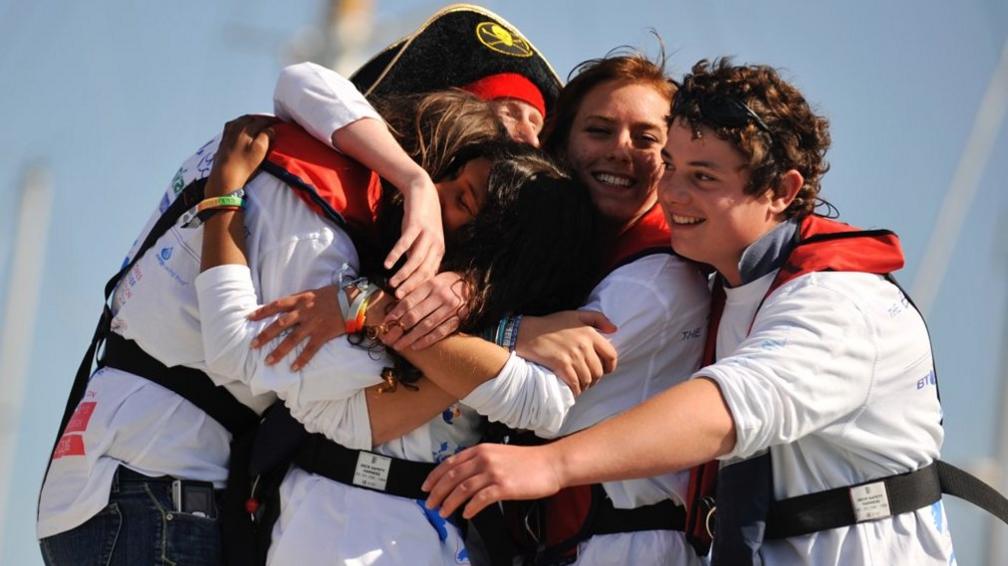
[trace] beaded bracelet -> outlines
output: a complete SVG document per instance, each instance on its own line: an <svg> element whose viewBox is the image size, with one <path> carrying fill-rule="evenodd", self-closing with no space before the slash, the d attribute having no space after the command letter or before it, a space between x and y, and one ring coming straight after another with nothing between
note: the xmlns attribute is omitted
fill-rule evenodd
<svg viewBox="0 0 1008 566"><path fill-rule="evenodd" d="M515 350L518 336L518 332L522 316L523 315L508 315L502 318L496 325L489 327L482 332L482 337L502 347L508 348L511 352Z"/></svg>
<svg viewBox="0 0 1008 566"><path fill-rule="evenodd" d="M520 314L506 318L508 318L507 323L504 328L503 337L503 341L498 343L498 344L509 349L512 352L516 350L519 327L523 316Z"/></svg>

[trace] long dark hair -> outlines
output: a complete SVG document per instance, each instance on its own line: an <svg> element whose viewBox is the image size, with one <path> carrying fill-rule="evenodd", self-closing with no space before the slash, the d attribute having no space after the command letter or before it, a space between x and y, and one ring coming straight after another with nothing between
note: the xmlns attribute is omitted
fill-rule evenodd
<svg viewBox="0 0 1008 566"><path fill-rule="evenodd" d="M465 311L469 314L462 322L462 330L473 331L498 320L508 313L539 315L579 306L593 283L598 251L595 234L595 212L587 191L543 152L529 146L503 138L494 141L463 148L453 169L454 174L471 159L484 158L490 161L486 202L474 220L446 237L446 251L441 270L458 272L470 288ZM387 252L398 238L403 206L396 201L381 207L378 222L382 237L381 250ZM379 281L387 279L399 266L386 270L375 262L361 257L362 273L368 278ZM385 256L380 253L374 257L379 260Z"/></svg>
<svg viewBox="0 0 1008 566"><path fill-rule="evenodd" d="M452 91L417 97L398 97L398 104L377 103L379 110L392 109L386 118L406 151L426 169L435 182L456 175L469 160L483 157L491 161L487 199L475 220L446 238L446 253L441 269L458 272L470 288L461 330L475 333L510 313L539 315L580 306L590 289L596 269L595 212L587 191L540 150L511 141L488 105L466 93ZM358 245L362 274L377 283L386 279L398 266L386 271L379 261L398 238L402 219L402 198L394 188L386 185L378 219L380 238L378 249L366 252ZM403 383L415 381L420 374L402 358L390 351L396 363L392 374Z"/></svg>
<svg viewBox="0 0 1008 566"><path fill-rule="evenodd" d="M580 306L592 285L597 247L594 238L595 213L586 189L574 181L543 153L529 146L503 140L485 155L493 162L488 180L489 198L475 220L460 229L448 239L443 269L461 273L472 290L467 307L469 315L462 321L462 330L477 331L510 313L539 315Z"/></svg>

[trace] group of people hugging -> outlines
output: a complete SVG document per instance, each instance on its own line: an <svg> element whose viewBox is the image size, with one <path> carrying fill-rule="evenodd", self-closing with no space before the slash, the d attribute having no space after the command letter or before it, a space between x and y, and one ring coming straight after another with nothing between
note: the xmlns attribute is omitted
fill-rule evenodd
<svg viewBox="0 0 1008 566"><path fill-rule="evenodd" d="M276 85L274 115L242 115L182 164L107 290L108 303L76 380L42 489L37 531L46 565L245 564L303 565L578 564L590 565L881 564L946 565L956 561L940 492L919 487L934 484L943 434L934 363L924 320L890 275L904 264L897 237L886 230L861 230L819 213L830 135L827 121L775 68L712 57L673 78L660 60L624 48L579 64L563 85L539 51L503 18L476 6L450 6L347 78L311 62L285 67Z"/></svg>

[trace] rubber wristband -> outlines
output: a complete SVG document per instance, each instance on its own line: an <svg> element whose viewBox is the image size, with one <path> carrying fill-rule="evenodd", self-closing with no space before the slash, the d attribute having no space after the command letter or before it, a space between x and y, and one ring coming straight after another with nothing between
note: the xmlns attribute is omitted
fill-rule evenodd
<svg viewBox="0 0 1008 566"><path fill-rule="evenodd" d="M198 212L192 211L183 216L181 226L184 228L195 228L200 226L216 213L223 211L235 211L240 212L244 208L240 206L221 206Z"/></svg>
<svg viewBox="0 0 1008 566"><path fill-rule="evenodd" d="M235 207L240 207L244 206L244 198L233 194L223 196L207 198L200 202L197 206L197 213L203 212L207 210L230 206Z"/></svg>

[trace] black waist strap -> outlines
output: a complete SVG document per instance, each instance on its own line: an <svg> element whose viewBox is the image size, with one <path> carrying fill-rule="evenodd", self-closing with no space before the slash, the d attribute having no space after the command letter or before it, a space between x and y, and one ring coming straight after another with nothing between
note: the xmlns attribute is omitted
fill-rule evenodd
<svg viewBox="0 0 1008 566"><path fill-rule="evenodd" d="M349 449L329 440L320 434L313 434L308 437L295 457L294 463L306 471L345 484L381 492L392 495L414 499L426 499L427 493L422 491L420 487L427 476L435 467L433 463L412 461L386 456L363 450Z"/></svg>
<svg viewBox="0 0 1008 566"><path fill-rule="evenodd" d="M686 513L684 508L668 500L632 509L616 509L600 483L587 486L579 486L562 490L559 494L536 503L519 518L524 524L518 525L522 535L519 544L531 558L529 563L539 566L550 566L570 563L576 560L578 544L596 535L601 535L647 531L684 531ZM584 497L591 497L585 510Z"/></svg>
<svg viewBox="0 0 1008 566"><path fill-rule="evenodd" d="M650 505L629 509L618 509L613 506L611 500L607 497L603 497L599 504L592 521L592 535L598 535L656 530L684 531L685 525L686 511L683 506L677 505L670 500L666 500Z"/></svg>
<svg viewBox="0 0 1008 566"><path fill-rule="evenodd" d="M225 388L215 385L205 373L195 369L182 366L168 367L142 350L134 341L126 339L113 331L107 335L102 365L122 370L144 378L170 390L184 398L202 410L236 436L242 432L248 430L259 422L259 417L254 411L237 400Z"/></svg>
<svg viewBox="0 0 1008 566"><path fill-rule="evenodd" d="M787 538L902 514L919 509L940 500L942 495L942 487L937 464L933 463L916 471L887 477L856 485L809 494L772 502L768 511L765 538L769 540Z"/></svg>

